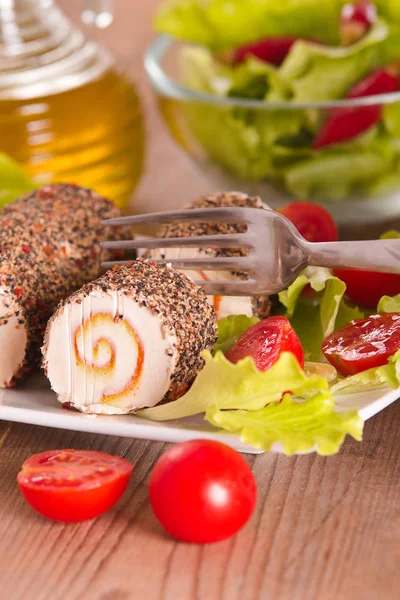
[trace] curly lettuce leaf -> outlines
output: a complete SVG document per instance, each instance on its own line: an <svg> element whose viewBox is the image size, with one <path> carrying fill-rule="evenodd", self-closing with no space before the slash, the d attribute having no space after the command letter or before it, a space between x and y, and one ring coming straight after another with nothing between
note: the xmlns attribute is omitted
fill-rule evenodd
<svg viewBox="0 0 400 600"><path fill-rule="evenodd" d="M243 315L231 315L218 321L218 338L213 350L214 354L219 351L226 353L236 342L242 334L246 332L249 328L258 323L260 319L256 317L250 317Z"/></svg>
<svg viewBox="0 0 400 600"><path fill-rule="evenodd" d="M270 36L289 36L311 38L317 37L320 41L333 44L339 42L339 20L341 9L346 0L186 0L167 0L161 6L155 18L155 27L157 31L216 49L229 48Z"/></svg>
<svg viewBox="0 0 400 600"><path fill-rule="evenodd" d="M365 314L357 307L351 305L345 301L344 297L346 286L339 278L334 277L330 269L319 267L307 267L287 290L280 292L279 299L285 308L286 314L300 339L305 355L306 360L318 362L322 357L321 345L324 339L336 329L353 319L362 318ZM302 292L308 284L317 294L312 297L302 297Z"/></svg>
<svg viewBox="0 0 400 600"><path fill-rule="evenodd" d="M215 426L230 432L239 433L243 443L250 444L264 451L270 451L273 445L277 443L282 444L285 455L292 455L296 453L303 453L316 449L317 453L324 456L337 453L347 434L352 436L357 442L362 440L363 422L356 411L335 412L333 397L329 394L320 392L311 399L300 403L293 400L291 394L285 394L281 403L270 405L257 411L232 410L221 410L216 407L209 408L206 413L206 419Z"/></svg>
<svg viewBox="0 0 400 600"><path fill-rule="evenodd" d="M19 164L6 154L0 152L0 208L15 200L20 196L32 190L35 186L32 181L28 178Z"/></svg>
<svg viewBox="0 0 400 600"><path fill-rule="evenodd" d="M259 410L270 403L279 402L285 392L290 391L298 398L303 399L311 398L320 392L329 393L328 383L324 378L316 375L312 376L307 376L292 353L283 353L275 364L269 369L263 372L257 369L252 358L248 357L235 364L228 361L220 351L214 357L208 352L204 352L205 365L197 376L191 388L184 396L173 402L151 408L140 410L137 415L156 421L164 421L193 415L205 412L209 407L216 407L220 409L228 409Z"/></svg>
<svg viewBox="0 0 400 600"><path fill-rule="evenodd" d="M337 394L346 394L362 392L388 387L395 389L400 388L400 349L393 356L389 358L388 364L376 368L372 368L351 376L345 378L337 382L331 389L332 393Z"/></svg>

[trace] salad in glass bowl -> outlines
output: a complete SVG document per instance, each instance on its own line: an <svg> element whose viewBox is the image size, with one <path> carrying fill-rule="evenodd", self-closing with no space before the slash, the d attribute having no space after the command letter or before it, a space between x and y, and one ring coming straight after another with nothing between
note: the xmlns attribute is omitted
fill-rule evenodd
<svg viewBox="0 0 400 600"><path fill-rule="evenodd" d="M338 221L371 221L400 214L400 3L396 0L359 0L351 4L341 0L203 0L166 0L156 16L156 29L164 35L157 38L146 55L145 64L151 82L157 93L161 111L175 139L196 162L201 164L221 187L228 186L263 195L272 207L279 207L291 199L317 202L328 208Z"/></svg>

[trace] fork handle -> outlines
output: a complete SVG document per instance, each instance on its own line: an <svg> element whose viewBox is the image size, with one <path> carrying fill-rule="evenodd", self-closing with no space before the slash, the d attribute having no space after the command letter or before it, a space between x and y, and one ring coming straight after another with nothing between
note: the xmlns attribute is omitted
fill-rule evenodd
<svg viewBox="0 0 400 600"><path fill-rule="evenodd" d="M308 264L312 266L335 267L362 269L396 273L400 273L400 239L389 239L385 240L358 241L340 242L316 243L303 242L302 248L307 257Z"/></svg>

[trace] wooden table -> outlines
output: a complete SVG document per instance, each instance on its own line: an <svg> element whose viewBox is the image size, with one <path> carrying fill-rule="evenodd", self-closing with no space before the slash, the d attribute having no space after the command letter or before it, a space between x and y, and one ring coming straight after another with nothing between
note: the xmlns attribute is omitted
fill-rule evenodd
<svg viewBox="0 0 400 600"><path fill-rule="evenodd" d="M148 477L156 460L168 448L165 444L107 437L0 422L0 597L5 600L303 600L393 600L399 596L400 580L400 403L396 403L366 424L364 442L360 444L347 440L338 456L325 459L314 455L291 458L267 454L248 458L258 482L259 495L256 512L247 526L234 538L218 544L201 547L177 543L164 534L152 515L147 498ZM54 524L37 517L22 500L15 482L20 465L31 453L63 447L88 448L120 454L135 464L134 477L125 496L115 508L99 519L79 525ZM142 209L179 205L190 198L207 191L207 183L189 167L161 127L141 70L141 54L150 37L150 17L157 1L119 0L115 29L101 35L126 57L132 56L131 69L140 81L148 118L150 151L147 171L135 200ZM63 5L71 15L76 16L79 2L64 0Z"/></svg>

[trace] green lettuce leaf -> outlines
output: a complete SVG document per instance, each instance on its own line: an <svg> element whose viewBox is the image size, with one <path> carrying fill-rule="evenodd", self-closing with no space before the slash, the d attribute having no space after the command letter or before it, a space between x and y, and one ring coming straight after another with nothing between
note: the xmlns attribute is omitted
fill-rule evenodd
<svg viewBox="0 0 400 600"><path fill-rule="evenodd" d="M13 201L22 195L34 189L35 185L26 175L20 165L7 155L0 152L0 208Z"/></svg>
<svg viewBox="0 0 400 600"><path fill-rule="evenodd" d="M315 123L308 112L297 110L278 110L260 111L235 107L222 107L194 102L182 105L182 115L185 121L186 128L206 152L210 158L230 172L243 179L256 181L275 176L275 172L281 167L282 151L289 162L297 158L299 149L302 157L310 155L310 141L315 130ZM181 70L183 83L192 89L221 96L235 96L261 99L265 97L281 100L288 96L288 88L273 67L254 59L250 59L238 67L230 67L217 62L209 51L203 48L185 48L181 55ZM277 156L277 165L273 164Z"/></svg>
<svg viewBox="0 0 400 600"><path fill-rule="evenodd" d="M384 295L381 299L378 304L377 311L379 313L387 313L400 312L400 294L393 297L385 296Z"/></svg>
<svg viewBox="0 0 400 600"><path fill-rule="evenodd" d="M328 201L346 201L353 196L366 195L372 195L372 190L377 183L392 175L400 155L400 142L377 126L368 132L344 144L338 144L331 148L329 147L313 154L308 158L288 166L282 174L286 187L295 197Z"/></svg>
<svg viewBox="0 0 400 600"><path fill-rule="evenodd" d="M346 0L199 0L167 0L161 6L156 16L155 27L160 32L217 49L234 47L247 42L270 36L290 36L310 38L316 37L321 41L336 44L339 40L339 18L341 9Z"/></svg>
<svg viewBox="0 0 400 600"><path fill-rule="evenodd" d="M351 305L343 299L346 288L346 284L333 275L331 270L319 267L307 267L287 290L280 292L279 299L287 311L285 312L301 341L305 355L306 360L319 362L322 358L321 345L324 339L336 329L353 319L362 318L365 314L357 307ZM312 297L305 297L301 295L303 290L308 284L317 294Z"/></svg>
<svg viewBox="0 0 400 600"><path fill-rule="evenodd" d="M226 353L236 342L242 334L255 324L259 322L260 319L256 317L249 317L245 315L232 315L218 321L218 338L213 350L214 354L219 351Z"/></svg>
<svg viewBox="0 0 400 600"><path fill-rule="evenodd" d="M400 237L400 232L394 229L392 229L383 233L380 237L380 239L399 239Z"/></svg>
<svg viewBox="0 0 400 600"><path fill-rule="evenodd" d="M395 23L400 24L400 3L396 0L374 0L374 2L378 8L379 13Z"/></svg>
<svg viewBox="0 0 400 600"><path fill-rule="evenodd" d="M392 104L388 104L383 107L383 123L387 131L396 138L400 141L400 103L398 102Z"/></svg>
<svg viewBox="0 0 400 600"><path fill-rule="evenodd" d="M140 410L137 415L156 421L161 421L180 418L205 412L208 408L258 410L273 402L279 402L285 392L290 391L298 398L307 399L322 391L329 394L328 382L321 376L307 376L301 368L296 358L290 353L283 353L275 364L269 369L263 372L259 371L250 357L244 359L235 364L228 361L220 351L214 357L208 352L204 352L205 365L197 376L191 388L184 396L173 402L151 408Z"/></svg>
<svg viewBox="0 0 400 600"><path fill-rule="evenodd" d="M218 96L229 96L259 99L264 99L269 91L274 90L275 96L279 99L284 99L290 97L290 88L275 67L254 57L250 57L242 64L235 66L231 66L220 61L206 48L196 47L186 47L181 49L180 60L180 69L183 82L192 89L202 92L212 93Z"/></svg>
<svg viewBox="0 0 400 600"><path fill-rule="evenodd" d="M362 38L359 42L348 47L336 47L313 44L305 41L300 41L293 46L279 71L280 75L287 81L291 83L294 101L319 101L339 99L343 98L351 87L375 69L386 64L387 56L386 46L390 43L390 27L383 21L378 21L366 36ZM400 58L400 47L398 53Z"/></svg>
<svg viewBox="0 0 400 600"><path fill-rule="evenodd" d="M400 350L389 359L388 364L383 366L366 370L354 375L344 378L330 388L333 394L348 394L369 391L386 387L397 389L400 385Z"/></svg>
<svg viewBox="0 0 400 600"><path fill-rule="evenodd" d="M347 433L358 441L362 440L363 422L356 411L349 411L336 413L334 409L334 400L330 394L322 392L315 395L312 399L300 403L293 400L291 394L285 394L281 403L271 405L256 411L246 411L242 410L232 411L221 410L216 407L209 408L206 413L206 419L215 426L230 432L239 433L243 443L250 444L264 451L270 451L273 445L278 442L282 445L285 455L307 452L315 449L319 455L332 455L338 451Z"/></svg>

